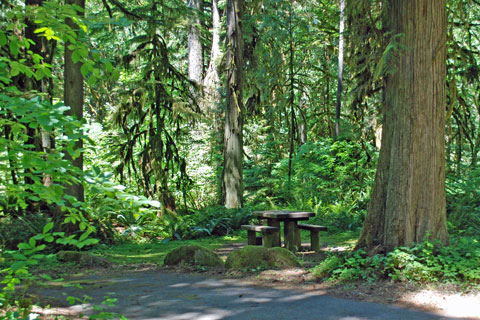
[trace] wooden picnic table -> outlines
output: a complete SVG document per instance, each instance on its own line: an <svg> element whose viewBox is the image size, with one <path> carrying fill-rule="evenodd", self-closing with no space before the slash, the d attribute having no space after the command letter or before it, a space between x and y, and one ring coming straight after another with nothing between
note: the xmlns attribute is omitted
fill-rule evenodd
<svg viewBox="0 0 480 320"><path fill-rule="evenodd" d="M284 224L284 237L285 247L291 251L296 252L301 246L300 232L298 226L298 221L303 220L307 220L311 217L315 216L314 212L297 211L285 210L270 210L266 211L257 211L252 213L259 219L266 219L268 226L276 227L280 229L280 223L283 222ZM281 246L281 242L280 233L278 233L278 238L274 242L273 246Z"/></svg>

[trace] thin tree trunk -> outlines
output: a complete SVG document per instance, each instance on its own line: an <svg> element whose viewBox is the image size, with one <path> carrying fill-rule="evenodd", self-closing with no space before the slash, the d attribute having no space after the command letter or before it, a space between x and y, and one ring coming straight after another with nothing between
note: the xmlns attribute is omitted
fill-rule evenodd
<svg viewBox="0 0 480 320"><path fill-rule="evenodd" d="M199 104L200 103L201 91L201 85L203 81L203 46L201 40L201 22L200 15L203 10L203 0L188 0L188 7L193 10L194 18L191 22L188 33L188 71L189 79L195 83L196 87L194 90L193 95Z"/></svg>
<svg viewBox="0 0 480 320"><path fill-rule="evenodd" d="M289 151L288 174L288 181L291 182L292 170L292 166L294 149L295 135L295 111L294 106L295 100L294 83L295 85L294 70L294 53L293 32L292 11L291 13L292 8L290 8L289 19L290 56L289 63L290 88L289 89L290 119L290 142Z"/></svg>
<svg viewBox="0 0 480 320"><path fill-rule="evenodd" d="M335 137L339 137L340 133L341 104L342 93L343 81L344 45L344 36L345 14L345 0L340 0L340 11L339 34L339 42L338 65L338 77L336 103L335 131Z"/></svg>
<svg viewBox="0 0 480 320"><path fill-rule="evenodd" d="M222 53L220 47L220 16L218 6L218 0L212 0L212 41L209 65L204 80L204 99L202 104L207 116L213 115L213 140L210 147L211 154L217 154L220 148L223 152L224 134L223 111L220 107L220 102L221 98L220 93L220 80L218 68ZM215 162L213 166L216 174L217 188L216 187L217 199L219 203L223 202L224 196L222 193L223 178L222 173L222 163Z"/></svg>
<svg viewBox="0 0 480 320"><path fill-rule="evenodd" d="M446 102L445 92L446 72L446 0L407 0L403 1L389 0L387 4L387 26L392 35L398 35L398 55L392 63L396 72L385 77L385 98L382 143L374 187L365 223L357 247L365 247L373 251L389 251L398 246L407 246L414 242L421 242L427 237L447 243L445 180L444 138L445 125L444 121Z"/></svg>
<svg viewBox="0 0 480 320"><path fill-rule="evenodd" d="M48 64L52 63L53 56L56 45L56 41L49 41L35 32L37 25L34 21L35 17L34 13L37 8L43 5L44 0L25 0L27 14L25 21L25 37L33 42L28 49L25 58L33 65L30 55L34 54L42 57L44 63ZM27 144L34 146L34 150L38 152L42 151L46 152L52 148L52 140L49 133L40 128L35 129L31 128L27 128L27 133L28 137ZM45 77L41 79L37 79L34 77L28 77L24 76L24 90L32 90L47 94L45 98L42 94L41 98L52 102L53 88L53 79ZM34 179L29 175L40 175L37 173L33 173L30 169L26 169L25 183L30 184L34 184ZM50 186L52 182L52 176L43 173L44 186ZM35 211L40 205L37 203L31 203L27 211Z"/></svg>
<svg viewBox="0 0 480 320"><path fill-rule="evenodd" d="M240 208L243 204L243 170L242 166L243 148L243 120L244 108L242 99L243 79L243 49L244 47L242 35L242 19L244 0L227 0L227 36L226 40L227 56L226 62L227 74L227 101L225 118L224 153L224 161L223 188L225 196L225 206L228 208Z"/></svg>
<svg viewBox="0 0 480 320"><path fill-rule="evenodd" d="M220 103L220 95L219 91L220 87L220 81L218 69L219 60L221 56L220 41L220 17L218 7L218 0L212 0L212 42L209 65L204 79L205 95L205 105L207 110L216 111Z"/></svg>
<svg viewBox="0 0 480 320"><path fill-rule="evenodd" d="M65 45L64 85L64 99L65 105L70 106L71 109L66 113L73 116L80 120L83 118L83 111L84 97L83 86L84 82L81 70L82 65L80 62L74 63L72 59L72 51L67 47L71 44L68 41ZM84 201L84 192L83 185L81 184L66 185L66 193L77 198L78 201ZM65 158L72 159L73 165L83 171L83 152L73 160L71 155L67 153ZM85 0L67 0L67 4L76 5L83 9L85 8ZM67 25L74 29L78 28L71 18L67 18L66 21ZM83 142L80 138L75 145L76 150L83 148ZM79 12L78 15L83 15L83 12Z"/></svg>

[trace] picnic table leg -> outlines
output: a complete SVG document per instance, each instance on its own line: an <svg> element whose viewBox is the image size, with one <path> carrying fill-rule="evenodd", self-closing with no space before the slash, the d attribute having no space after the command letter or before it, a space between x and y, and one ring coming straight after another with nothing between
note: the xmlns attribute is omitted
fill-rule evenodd
<svg viewBox="0 0 480 320"><path fill-rule="evenodd" d="M280 231L273 236L275 236L275 237L272 244L274 247L278 247L281 246L281 238ZM276 227L280 230L280 223L278 220L272 219L267 219L267 222L268 226Z"/></svg>
<svg viewBox="0 0 480 320"><path fill-rule="evenodd" d="M312 229L311 234L311 250L312 250L318 253L319 251L320 253L320 249L319 232L317 231L313 231Z"/></svg>
<svg viewBox="0 0 480 320"><path fill-rule="evenodd" d="M298 231L297 222L296 220L288 220L290 221L285 221L284 226L285 224L285 231L284 229L285 235L285 247L289 250L296 253L298 244L297 241L297 235Z"/></svg>
<svg viewBox="0 0 480 320"><path fill-rule="evenodd" d="M295 229L295 233L297 249L300 250L301 248L301 233L299 227L298 229L298 224L297 224Z"/></svg>
<svg viewBox="0 0 480 320"><path fill-rule="evenodd" d="M247 232L248 244L249 245L254 245L252 246L256 245L256 235L255 231L248 230Z"/></svg>

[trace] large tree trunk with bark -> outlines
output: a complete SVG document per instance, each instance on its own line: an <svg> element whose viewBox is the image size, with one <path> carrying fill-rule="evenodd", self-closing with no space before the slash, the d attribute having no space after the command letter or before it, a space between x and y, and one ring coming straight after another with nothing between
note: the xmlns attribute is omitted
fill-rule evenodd
<svg viewBox="0 0 480 320"><path fill-rule="evenodd" d="M446 212L444 144L445 126L444 120L445 108L446 54L446 0L407 0L403 1L389 0L387 4L387 27L397 48L395 57L389 62L394 71L385 77L385 94L382 142L375 182L367 215L358 246L375 251L390 251L397 246L407 246L423 240L427 237L447 243Z"/></svg>
<svg viewBox="0 0 480 320"><path fill-rule="evenodd" d="M242 206L243 202L243 175L242 168L243 146L243 118L244 108L242 100L243 74L243 55L242 22L241 22L244 4L244 0L228 0L227 5L227 36L226 40L227 56L226 62L227 74L227 102L225 118L224 153L224 161L223 188L225 196L225 206L228 208L238 208Z"/></svg>
<svg viewBox="0 0 480 320"><path fill-rule="evenodd" d="M67 113L74 116L79 120L83 118L83 110L84 98L83 85L84 83L81 71L81 62L74 63L72 59L72 51L67 47L71 44L68 41L65 45L64 85L64 103L71 108ZM84 190L82 184L74 184L66 186L66 193L75 197L80 201L84 201ZM83 154L82 154L74 159L73 160L73 165L83 171ZM76 5L83 9L85 8L85 0L67 0L67 4ZM78 26L70 19L66 19L66 23L73 29L78 29ZM75 149L79 149L83 147L83 142L80 138L75 145ZM67 153L65 157L72 160L72 156ZM83 12L79 12L79 14L83 14Z"/></svg>

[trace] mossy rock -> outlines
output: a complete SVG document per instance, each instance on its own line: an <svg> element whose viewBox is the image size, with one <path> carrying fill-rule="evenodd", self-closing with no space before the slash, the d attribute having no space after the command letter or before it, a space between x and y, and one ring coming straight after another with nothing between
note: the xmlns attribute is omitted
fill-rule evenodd
<svg viewBox="0 0 480 320"><path fill-rule="evenodd" d="M225 264L226 269L241 270L250 269L271 269L295 267L299 267L300 265L295 255L290 251L284 248L277 247L271 248L267 248L260 246L248 246L232 251L228 257Z"/></svg>
<svg viewBox="0 0 480 320"><path fill-rule="evenodd" d="M73 262L81 266L88 267L108 267L112 266L112 263L104 258L95 256L87 252L67 251L59 251L56 255L58 260L62 262Z"/></svg>
<svg viewBox="0 0 480 320"><path fill-rule="evenodd" d="M171 251L165 256L164 263L166 265L180 265L184 264L189 265L211 267L224 266L224 262L217 254L210 250L201 246L195 245L186 245L175 249Z"/></svg>

